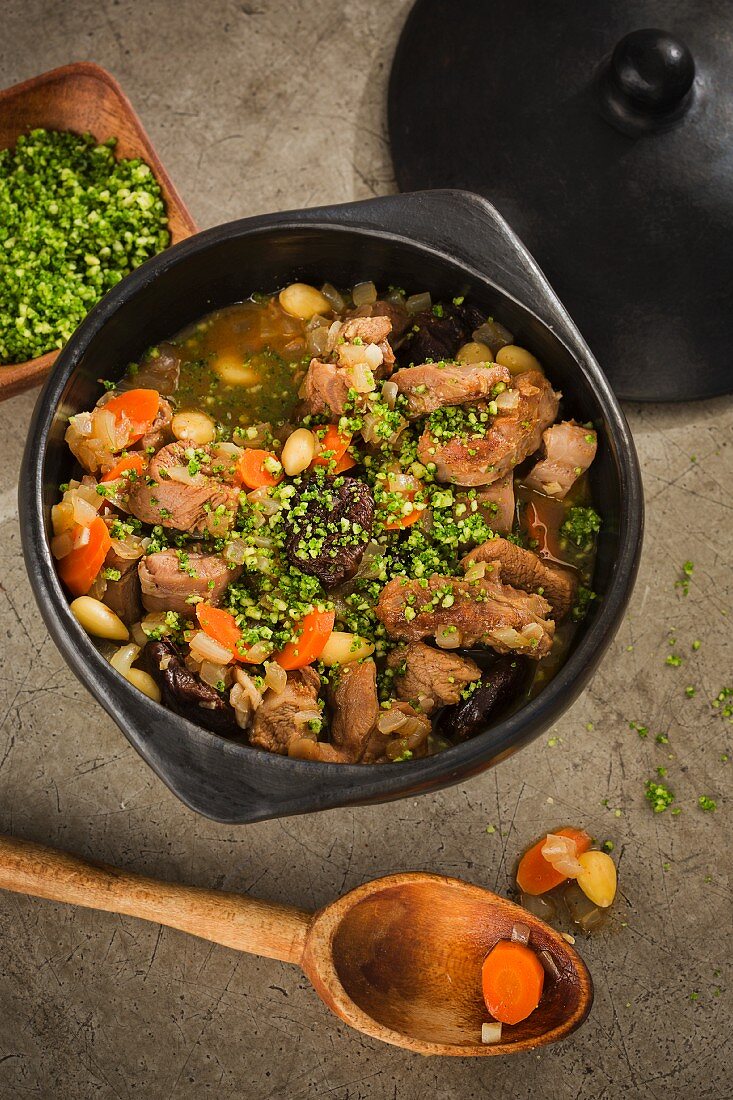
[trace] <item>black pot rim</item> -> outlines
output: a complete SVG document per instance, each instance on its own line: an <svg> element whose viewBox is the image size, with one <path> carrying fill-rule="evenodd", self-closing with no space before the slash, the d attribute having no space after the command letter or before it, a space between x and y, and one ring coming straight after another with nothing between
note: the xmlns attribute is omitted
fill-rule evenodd
<svg viewBox="0 0 733 1100"><path fill-rule="evenodd" d="M500 284L447 251L396 232L359 226L348 220L348 215L366 204L430 200L434 195L450 202L493 210L483 198L459 190L408 194L308 210L289 211L228 222L196 234L151 259L120 282L90 312L60 354L38 398L29 430L19 485L19 504L23 553L36 600L51 636L81 683L93 694L156 773L189 808L203 812L189 794L175 784L148 745L136 733L135 714L163 728L166 723L182 724L188 737L210 744L234 763L267 757L270 767L296 779L317 769L323 777L324 794L315 806L312 794L288 799L287 815L340 805L385 801L448 785L476 773L528 742L569 707L585 685L589 672L612 640L628 601L638 568L643 528L643 497L638 461L628 425L603 373L589 352L580 362L577 352L558 336L590 384L606 418L605 430L617 453L621 500L618 552L606 593L583 638L548 685L531 701L477 737L433 756L395 766L332 764L304 761L267 753L244 744L227 741L148 699L115 672L74 618L57 575L46 534L43 497L43 470L50 428L65 388L85 351L117 309L164 272L225 239L277 229L359 234L402 242L464 269L467 273L493 285L546 329L547 322ZM278 815L264 805L246 818L250 822ZM218 821L237 822L243 818L202 812ZM535 263L520 243L528 263Z"/></svg>

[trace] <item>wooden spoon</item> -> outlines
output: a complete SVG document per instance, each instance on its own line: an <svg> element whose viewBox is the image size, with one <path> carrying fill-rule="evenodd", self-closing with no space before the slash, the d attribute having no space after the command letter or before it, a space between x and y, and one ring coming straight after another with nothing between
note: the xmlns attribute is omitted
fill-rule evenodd
<svg viewBox="0 0 733 1100"><path fill-rule="evenodd" d="M461 1056L504 1054L525 1051L565 1037L585 1020L593 1001L592 982L584 963L557 932L522 908L486 890L452 878L419 872L391 875L362 885L316 913L233 894L162 882L14 838L0 837L0 888L157 922L232 948L300 965L325 1004L350 1026L380 1040L418 1053ZM548 976L540 1005L526 1021L504 1029L500 1043L485 1046L480 1040L482 1023L489 1019L482 997L480 976L483 959L500 938L508 938L516 921L530 926L533 949L548 951L557 967L557 977Z"/></svg>

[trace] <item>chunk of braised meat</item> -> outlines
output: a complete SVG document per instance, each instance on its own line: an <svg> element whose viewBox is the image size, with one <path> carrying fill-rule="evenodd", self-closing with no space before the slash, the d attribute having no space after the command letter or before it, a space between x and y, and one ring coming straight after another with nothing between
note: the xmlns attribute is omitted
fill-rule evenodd
<svg viewBox="0 0 733 1100"><path fill-rule="evenodd" d="M375 509L374 501L368 486L360 480L339 475L335 477L313 477L292 500L287 519L291 529L284 546L290 563L303 572L317 577L326 588L331 588L349 577L355 572L371 534Z"/></svg>
<svg viewBox="0 0 733 1100"><path fill-rule="evenodd" d="M172 528L196 535L207 533L215 537L223 537L234 523L239 500L239 489L234 483L236 466L232 457L215 445L196 448L194 454L198 470L192 475L190 465L191 445L177 441L163 448L154 455L144 476L132 487L128 501L129 510L144 523Z"/></svg>
<svg viewBox="0 0 733 1100"><path fill-rule="evenodd" d="M444 444L433 437L429 429L425 430L418 443L418 457L422 463L435 462L437 469L436 476L438 480L466 486L487 485L505 477L513 468L538 449L543 432L554 420L557 414L560 395L554 392L549 382L541 372L533 370L515 376L513 388L507 393L517 395L514 407L502 407L484 435L465 439L457 435Z"/></svg>
<svg viewBox="0 0 733 1100"><path fill-rule="evenodd" d="M308 415L326 416L335 422L344 414L349 395L350 383L345 370L333 364L313 358L299 390L300 410L303 416Z"/></svg>
<svg viewBox="0 0 733 1100"><path fill-rule="evenodd" d="M456 515L458 519L468 511L478 513L494 532L503 535L511 533L515 515L515 499L513 475L511 473L488 486L479 487L466 494L456 493ZM459 514L457 510L462 504L463 507Z"/></svg>
<svg viewBox="0 0 733 1100"><path fill-rule="evenodd" d="M146 644L143 653L147 669L160 688L163 701L170 709L184 717L216 733L227 735L235 734L238 730L234 708L230 704L228 700L187 667L180 651L169 639L163 638Z"/></svg>
<svg viewBox="0 0 733 1100"><path fill-rule="evenodd" d="M399 364L406 367L412 363L423 363L427 360L437 361L455 358L456 353L463 344L471 340L473 332L481 325L485 317L480 310L472 306L449 304L442 307L440 317L431 310L421 312L412 317L412 328L399 350Z"/></svg>
<svg viewBox="0 0 733 1100"><path fill-rule="evenodd" d="M288 672L286 687L280 692L268 691L255 711L249 736L250 743L268 751L281 755L288 755L290 744L300 739L308 728L308 723L319 715L318 694L320 686L320 678L313 668L307 665L304 669Z"/></svg>
<svg viewBox="0 0 733 1100"><path fill-rule="evenodd" d="M551 605L541 596L524 592L486 577L471 580L434 574L426 581L395 577L382 590L375 611L390 637L407 641L416 641L437 635L466 647L486 645L501 653L518 651L538 660L551 650L555 627L554 620L547 618Z"/></svg>
<svg viewBox="0 0 733 1100"><path fill-rule="evenodd" d="M359 346L375 344L383 355L382 363L374 369L375 377L387 377L391 373L395 360L394 352L388 340L392 327L390 316L373 314L367 317L353 317L345 321L339 333L339 340L335 349L339 361L348 364L348 356L344 357L341 353L346 345Z"/></svg>
<svg viewBox="0 0 733 1100"><path fill-rule="evenodd" d="M207 554L171 548L145 556L139 563L138 570L143 605L148 612L173 611L193 615L192 597L200 597L217 607L227 586L239 576L242 567L232 568L219 554Z"/></svg>
<svg viewBox="0 0 733 1100"><path fill-rule="evenodd" d="M158 411L151 427L134 446L146 453L159 450L164 446L172 441L174 437L171 428L173 413L171 405L165 398L161 397L159 402Z"/></svg>
<svg viewBox="0 0 733 1100"><path fill-rule="evenodd" d="M508 386L513 378L507 368L494 364L458 364L441 362L424 364L397 370L392 379L407 402L407 415L411 418L421 417L443 406L472 404L490 399L499 383Z"/></svg>
<svg viewBox="0 0 733 1100"><path fill-rule="evenodd" d="M372 739L377 732L376 725L380 710L376 682L376 665L372 659L346 665L335 674L329 687L328 697L332 710L330 730L333 746L342 751L350 762L372 761L378 757L384 746L382 738Z"/></svg>
<svg viewBox="0 0 733 1100"><path fill-rule="evenodd" d="M356 308L348 315L352 317L372 317L383 316L388 318L391 323L391 331L388 338L394 349L411 324L411 317L405 307L395 303L382 300L377 300L376 302Z"/></svg>
<svg viewBox="0 0 733 1100"><path fill-rule="evenodd" d="M558 499L564 499L577 480L589 467L595 458L597 447L597 435L595 431L571 421L551 425L542 435L544 455L536 464L524 480L528 487Z"/></svg>
<svg viewBox="0 0 733 1100"><path fill-rule="evenodd" d="M554 618L556 622L565 618L574 605L578 586L577 575L574 570L544 561L532 551L516 545L503 538L494 538L483 543L464 557L461 563L464 569L477 562L484 562L490 566L498 564L502 581L526 592L538 593L547 599L552 608Z"/></svg>
<svg viewBox="0 0 733 1100"><path fill-rule="evenodd" d="M149 388L157 390L162 396L169 397L176 392L179 383L181 363L180 349L168 342L163 342L148 352L140 363L137 371L126 375L120 383L119 388L125 390L136 388Z"/></svg>
<svg viewBox="0 0 733 1100"><path fill-rule="evenodd" d="M396 647L391 652L387 660L387 667L394 670L393 686L399 699L418 704L422 712L431 714L437 707L458 704L462 692L468 684L481 678L481 670L473 660L454 652L434 648L419 641Z"/></svg>
<svg viewBox="0 0 733 1100"><path fill-rule="evenodd" d="M299 391L300 402L299 411L301 416L310 415L327 416L334 422L344 415L350 391L355 388L353 370L359 367L368 367L374 379L386 377L390 374L394 363L394 354L387 337L391 329L391 320L385 316L351 317L343 323L336 336L331 338L329 355L334 362L318 358L312 359ZM372 345L373 356L368 365L364 359L365 349Z"/></svg>
<svg viewBox="0 0 733 1100"><path fill-rule="evenodd" d="M510 656L503 656L497 658L482 675L480 685L455 707L444 712L439 721L440 732L454 742L460 742L470 739L485 730L492 720L517 694L527 680L528 665L524 659Z"/></svg>
<svg viewBox="0 0 733 1100"><path fill-rule="evenodd" d="M390 711L403 716L403 722L386 720L392 728L380 729L380 723L385 722L384 713L379 705L376 681L376 665L371 658L342 667L329 688L329 701L332 709L331 736L333 747L352 763L379 763L393 759L408 751L413 755L424 754L431 723L424 715L420 715L406 702L393 701Z"/></svg>
<svg viewBox="0 0 733 1100"><path fill-rule="evenodd" d="M118 540L113 540L105 560L103 571L106 581L102 599L122 620L128 626L139 620L142 612L141 597L141 588L137 568L139 559L144 552L141 547L132 547Z"/></svg>

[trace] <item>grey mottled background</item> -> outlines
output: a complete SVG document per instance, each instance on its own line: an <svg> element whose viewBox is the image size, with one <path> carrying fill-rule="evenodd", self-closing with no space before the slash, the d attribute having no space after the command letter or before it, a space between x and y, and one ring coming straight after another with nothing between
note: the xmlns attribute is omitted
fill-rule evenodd
<svg viewBox="0 0 733 1100"><path fill-rule="evenodd" d="M15 499L19 459L34 393L0 405L0 634L3 640L0 691L0 828L160 876L244 891L313 908L379 873L420 868L454 874L505 892L516 854L531 837L563 821L578 821L615 843L622 889L608 930L580 946L596 982L596 1004L585 1027L563 1045L516 1059L426 1061L364 1039L332 1020L298 972L128 919L0 894L0 1097L5 1098L267 1098L355 1100L430 1097L468 1100L502 1090L519 1099L733 1097L730 1040L730 792L732 727L711 709L708 701L733 678L730 581L733 461L731 400L672 408L632 407L627 410L643 463L648 509L648 532L641 574L629 615L591 687L549 735L479 779L439 795L377 808L340 811L235 829L193 817L158 781L63 665L39 618L21 560ZM408 4L405 0L256 0L234 3L5 0L1 20L0 87L72 60L91 59L109 68L130 95L174 180L201 226L257 212L365 197L394 190L384 129L384 96L390 59ZM642 788L665 765L682 814L652 815ZM683 560L696 563L688 598L674 588ZM665 666L670 631L685 662L680 669ZM706 815L695 806L700 793L717 799L718 811ZM645 741L627 727L632 720L650 727ZM656 732L669 733L669 746L655 744Z"/></svg>

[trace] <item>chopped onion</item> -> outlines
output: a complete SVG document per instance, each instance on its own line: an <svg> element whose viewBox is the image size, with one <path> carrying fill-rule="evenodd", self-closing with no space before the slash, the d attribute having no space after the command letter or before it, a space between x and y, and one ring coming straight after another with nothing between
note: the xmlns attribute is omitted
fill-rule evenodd
<svg viewBox="0 0 733 1100"><path fill-rule="evenodd" d="M97 515L97 509L91 505L80 496L75 493L72 498L74 519L76 523L82 526L87 527L93 522ZM101 496L99 499L101 504Z"/></svg>
<svg viewBox="0 0 733 1100"><path fill-rule="evenodd" d="M426 695L419 694L417 698L418 709L425 714L430 714L437 704L434 698Z"/></svg>
<svg viewBox="0 0 733 1100"><path fill-rule="evenodd" d="M390 473L388 476L388 484L390 492L399 493L417 492L421 487L420 482L411 475L402 473Z"/></svg>
<svg viewBox="0 0 733 1100"><path fill-rule="evenodd" d="M130 636L135 643L142 648L146 645L148 638L143 629L141 622L135 622L130 628Z"/></svg>
<svg viewBox="0 0 733 1100"><path fill-rule="evenodd" d="M543 949L538 952L541 963L548 975L555 979L559 979L560 975L560 971L554 959L548 950Z"/></svg>
<svg viewBox="0 0 733 1100"><path fill-rule="evenodd" d="M409 296L405 303L408 314L416 314L430 309L432 305L432 300L430 292L424 292Z"/></svg>
<svg viewBox="0 0 733 1100"><path fill-rule="evenodd" d="M71 531L65 531L51 539L51 548L53 556L58 560L65 558L74 548L74 539Z"/></svg>
<svg viewBox="0 0 733 1100"><path fill-rule="evenodd" d="M117 451L117 422L113 413L103 408L97 409L93 415L93 433L110 451Z"/></svg>
<svg viewBox="0 0 733 1100"><path fill-rule="evenodd" d="M529 943L531 932L529 925L522 922L515 922L512 928L511 935L511 941L526 945Z"/></svg>
<svg viewBox="0 0 733 1100"><path fill-rule="evenodd" d="M492 1021L482 1023L481 1040L483 1044L494 1044L501 1041L502 1033L502 1022Z"/></svg>
<svg viewBox="0 0 733 1100"><path fill-rule="evenodd" d="M247 651L247 660L253 664L259 664L266 660L272 653L274 648L271 642L264 641L260 641L249 647Z"/></svg>
<svg viewBox="0 0 733 1100"><path fill-rule="evenodd" d="M322 715L320 709L307 709L298 712L293 719L294 722L300 725L304 725L314 721L322 721Z"/></svg>
<svg viewBox="0 0 733 1100"><path fill-rule="evenodd" d="M163 611L147 613L141 621L141 628L146 637L154 632L166 635L170 633L172 628L168 625L166 620L167 612Z"/></svg>
<svg viewBox="0 0 733 1100"><path fill-rule="evenodd" d="M512 627L496 627L490 633L492 638L511 649L521 649L530 647L542 637L542 627L535 622L524 627L521 633Z"/></svg>
<svg viewBox="0 0 733 1100"><path fill-rule="evenodd" d="M476 561L471 563L466 571L465 576L466 581L471 582L479 580L485 577L487 563L483 561Z"/></svg>
<svg viewBox="0 0 733 1100"><path fill-rule="evenodd" d="M57 536L73 528L75 522L74 513L74 506L71 500L64 499L59 503L52 506L51 513L52 526L55 535Z"/></svg>
<svg viewBox="0 0 733 1100"><path fill-rule="evenodd" d="M541 850L542 857L553 866L557 872L566 877L575 878L581 873L582 867L577 858L577 846L574 838L553 834L548 834Z"/></svg>
<svg viewBox="0 0 733 1100"><path fill-rule="evenodd" d="M229 442L220 442L213 447L211 451L212 458L225 461L232 460L238 461L242 456L242 448L236 444Z"/></svg>
<svg viewBox="0 0 733 1100"><path fill-rule="evenodd" d="M134 643L130 643L117 649L110 659L110 664L115 670L124 675L129 671L132 665L138 657L141 651L140 646Z"/></svg>
<svg viewBox="0 0 733 1100"><path fill-rule="evenodd" d="M373 391L375 387L374 378L371 370L363 364L359 364L347 368L347 374L352 388L358 393L368 393Z"/></svg>
<svg viewBox="0 0 733 1100"><path fill-rule="evenodd" d="M514 337L512 333L503 326L493 321L487 321L474 331L472 335L473 340L478 343L484 343L490 347L494 356L504 346L513 343Z"/></svg>
<svg viewBox="0 0 733 1100"><path fill-rule="evenodd" d="M397 384L392 381L385 381L382 386L382 397L390 409L394 409L399 390Z"/></svg>
<svg viewBox="0 0 733 1100"><path fill-rule="evenodd" d="M231 666L227 666L205 660L201 664L199 674L203 681L210 686L215 687L222 682L226 685L231 676Z"/></svg>
<svg viewBox="0 0 733 1100"><path fill-rule="evenodd" d="M443 649L448 650L459 648L462 644L462 636L461 632L457 627L449 626L438 627L435 633L435 639L437 646Z"/></svg>
<svg viewBox="0 0 733 1100"><path fill-rule="evenodd" d="M377 290L375 285L372 281L367 281L356 284L353 288L352 296L355 307L374 303L377 299Z"/></svg>
<svg viewBox="0 0 733 1100"><path fill-rule="evenodd" d="M346 304L343 297L335 287L329 283L325 283L321 289L323 295L331 304L335 312L340 313L344 311Z"/></svg>
<svg viewBox="0 0 733 1100"><path fill-rule="evenodd" d="M273 497L268 487L263 486L247 494L247 501L252 504L257 506L260 511L267 515L276 515L283 507L283 503Z"/></svg>
<svg viewBox="0 0 733 1100"><path fill-rule="evenodd" d="M270 549L275 545L274 541L271 537L256 535L251 535L249 541L252 545L262 549Z"/></svg>
<svg viewBox="0 0 733 1100"><path fill-rule="evenodd" d="M238 667L234 672L235 682L230 691L230 703L234 707L237 724L242 728L247 728L252 715L262 702L262 696L249 675Z"/></svg>
<svg viewBox="0 0 733 1100"><path fill-rule="evenodd" d="M264 666L265 672L264 682L266 686L276 694L280 694L285 690L287 683L287 673L277 662L267 661Z"/></svg>
<svg viewBox="0 0 733 1100"><path fill-rule="evenodd" d="M331 325L328 331L327 346L327 351L332 351L336 346L342 327L342 322L336 319Z"/></svg>
<svg viewBox="0 0 733 1100"><path fill-rule="evenodd" d="M199 472L191 474L186 466L178 465L174 466L166 466L166 472L169 479L178 483L191 486L199 485L205 480L202 474Z"/></svg>
<svg viewBox="0 0 733 1100"><path fill-rule="evenodd" d="M112 539L112 548L118 557L128 560L136 560L143 556L144 552L142 541L139 536L130 533L122 540Z"/></svg>
<svg viewBox="0 0 733 1100"><path fill-rule="evenodd" d="M381 366L384 360L384 356L380 347L376 344L372 343L367 345L365 349L364 358L367 366L372 370L376 370Z"/></svg>
<svg viewBox="0 0 733 1100"><path fill-rule="evenodd" d="M317 357L326 354L328 342L328 329L322 325L309 332L306 343L308 351L311 356Z"/></svg>
<svg viewBox="0 0 733 1100"><path fill-rule="evenodd" d="M89 543L91 535L89 527L80 527L74 532L73 539L73 549L75 550L87 545Z"/></svg>
<svg viewBox="0 0 733 1100"><path fill-rule="evenodd" d="M377 727L381 734L391 734L402 728L407 723L407 716L399 709L393 707L380 713L377 722Z"/></svg>
<svg viewBox="0 0 733 1100"><path fill-rule="evenodd" d="M231 651L213 639L203 631L196 631L190 640L189 647L192 655L202 661L206 660L215 663L224 665L229 663L234 659Z"/></svg>
<svg viewBox="0 0 733 1100"><path fill-rule="evenodd" d="M495 399L496 408L502 412L514 411L519 406L520 398L519 390L510 389L502 392Z"/></svg>

